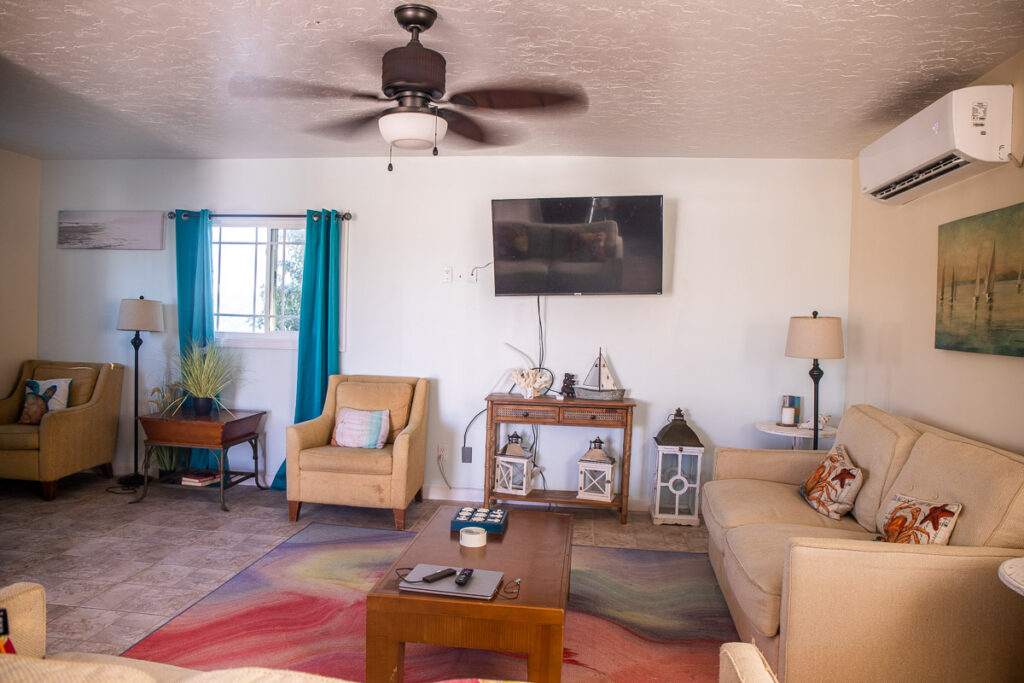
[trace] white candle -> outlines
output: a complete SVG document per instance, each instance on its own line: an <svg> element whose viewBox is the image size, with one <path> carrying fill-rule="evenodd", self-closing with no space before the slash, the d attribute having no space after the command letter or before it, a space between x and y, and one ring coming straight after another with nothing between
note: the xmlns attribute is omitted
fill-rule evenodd
<svg viewBox="0 0 1024 683"><path fill-rule="evenodd" d="M795 407L782 407L782 418L781 422L786 425L791 425L795 424Z"/></svg>

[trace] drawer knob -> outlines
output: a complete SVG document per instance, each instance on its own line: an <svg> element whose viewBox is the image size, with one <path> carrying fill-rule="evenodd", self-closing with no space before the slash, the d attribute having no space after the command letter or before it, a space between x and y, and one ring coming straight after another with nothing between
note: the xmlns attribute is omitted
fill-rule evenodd
<svg viewBox="0 0 1024 683"><path fill-rule="evenodd" d="M595 420L597 419L597 415L595 414L591 414L589 417L590 420Z"/></svg>
<svg viewBox="0 0 1024 683"><path fill-rule="evenodd" d="M524 410L522 413L522 417L524 418L529 417L529 411Z"/></svg>

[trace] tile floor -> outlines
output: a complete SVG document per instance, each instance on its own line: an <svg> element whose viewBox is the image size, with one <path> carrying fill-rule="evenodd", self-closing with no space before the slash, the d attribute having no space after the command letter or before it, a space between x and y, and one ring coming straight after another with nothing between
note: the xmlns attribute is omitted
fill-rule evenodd
<svg viewBox="0 0 1024 683"><path fill-rule="evenodd" d="M47 590L47 652L75 651L120 654L312 521L373 528L394 528L391 511L304 503L299 523L288 523L285 493L239 485L226 493L229 512L220 511L216 489L187 489L176 486L153 486L144 502L130 505L134 496L107 492L114 482L87 471L60 481L56 501L42 501L38 484L0 479L0 587L20 580L41 583ZM574 544L585 545L707 552L707 528L652 524L648 513L630 513L628 525L621 525L613 511L566 507L559 510L574 513ZM444 500L414 503L407 512L407 529L417 531Z"/></svg>

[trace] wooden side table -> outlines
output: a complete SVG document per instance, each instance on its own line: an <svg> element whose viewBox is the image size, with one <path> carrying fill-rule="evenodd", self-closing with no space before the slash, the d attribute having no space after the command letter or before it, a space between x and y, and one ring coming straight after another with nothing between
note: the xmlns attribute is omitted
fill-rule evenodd
<svg viewBox="0 0 1024 683"><path fill-rule="evenodd" d="M228 511L224 498L224 490L252 477L259 489L268 488L260 484L258 474L258 445L262 432L260 427L265 411L233 410L214 410L208 415L198 416L190 409L184 409L173 415L152 414L137 417L147 436L145 443L145 455L142 473L144 478L142 493L130 503L137 503L144 499L148 492L150 458L154 447L161 446L208 449L215 453L218 461L221 509ZM250 443L253 456L253 472L233 471L227 468L227 450L240 443ZM177 474L165 479L180 481L181 475Z"/></svg>
<svg viewBox="0 0 1024 683"><path fill-rule="evenodd" d="M486 397L487 407L484 504L489 507L498 500L520 500L561 505L580 505L619 509L621 523L625 524L627 520L633 409L636 404L633 400L606 401L578 399L557 400L553 395L527 399L518 394L494 393ZM623 437L620 468L621 492L608 501L603 501L577 498L577 491L535 490L524 496L510 495L495 490L495 456L499 451L498 441L501 424L530 424L558 426L621 428Z"/></svg>
<svg viewBox="0 0 1024 683"><path fill-rule="evenodd" d="M813 438L813 429L794 426L783 426L774 421L763 421L755 423L755 427L760 431L771 434L791 437L792 441L792 447L795 451L798 446L798 439L809 439ZM819 428L819 438L834 438L837 432L837 428L827 426Z"/></svg>

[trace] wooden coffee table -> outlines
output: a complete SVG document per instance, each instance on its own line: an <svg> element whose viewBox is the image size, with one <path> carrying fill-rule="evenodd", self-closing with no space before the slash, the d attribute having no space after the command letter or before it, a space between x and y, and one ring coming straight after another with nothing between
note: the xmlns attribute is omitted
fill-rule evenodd
<svg viewBox="0 0 1024 683"><path fill-rule="evenodd" d="M458 509L457 505L441 507L381 580L370 591L367 598L366 648L367 652L366 681L402 681L405 642L409 642L523 653L527 654L527 679L534 682L560 681L563 646L564 620L569 588L572 534L572 515L528 510L510 510L505 535L490 535L484 548L462 548L456 532L450 531L450 522ZM396 568L412 567L420 563L502 571L506 582L521 579L518 599L510 600L499 595L488 601L398 591Z"/></svg>

